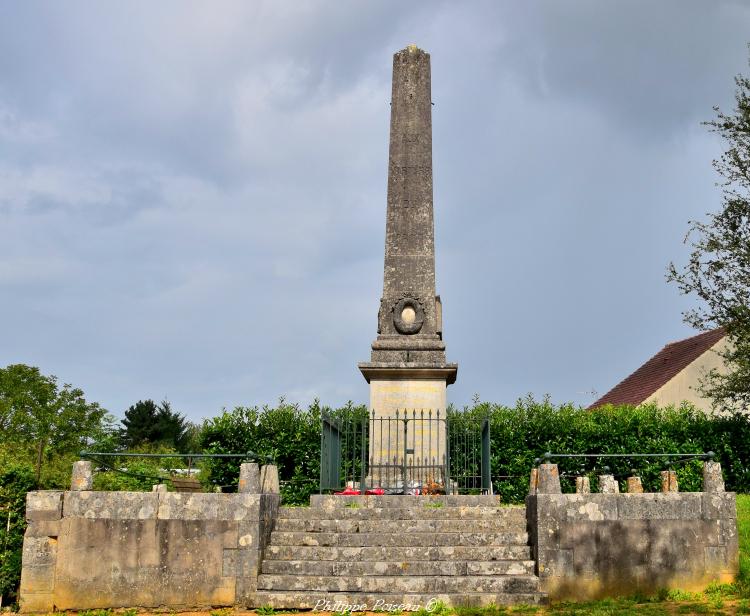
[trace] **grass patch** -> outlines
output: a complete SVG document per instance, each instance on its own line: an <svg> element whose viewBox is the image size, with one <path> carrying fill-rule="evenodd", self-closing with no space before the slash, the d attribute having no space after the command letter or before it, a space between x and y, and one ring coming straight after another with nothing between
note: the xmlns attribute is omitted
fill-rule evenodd
<svg viewBox="0 0 750 616"><path fill-rule="evenodd" d="M743 586L746 598L750 598L750 495L737 495L737 523L739 543L739 575L738 580L739 584Z"/></svg>

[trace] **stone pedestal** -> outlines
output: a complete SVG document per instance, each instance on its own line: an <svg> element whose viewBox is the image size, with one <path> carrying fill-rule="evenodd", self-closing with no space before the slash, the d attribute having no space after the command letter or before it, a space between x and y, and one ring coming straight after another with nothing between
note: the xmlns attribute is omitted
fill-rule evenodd
<svg viewBox="0 0 750 616"><path fill-rule="evenodd" d="M632 476L627 478L627 493L643 493L644 491L641 478L640 476Z"/></svg>
<svg viewBox="0 0 750 616"><path fill-rule="evenodd" d="M446 391L447 384L455 379L455 367L390 368L361 364L360 369L370 384L370 407L369 472L368 483L374 486L385 485L392 487L403 484L403 470L394 467L402 465L407 466L406 483L435 483L447 489L447 479L445 471L447 456Z"/></svg>
<svg viewBox="0 0 750 616"><path fill-rule="evenodd" d="M71 479L71 491L88 491L92 490L93 484L93 470L91 461L76 461L73 465Z"/></svg>
<svg viewBox="0 0 750 616"><path fill-rule="evenodd" d="M580 476L576 478L576 493L581 494L588 494L591 492L590 485L590 480L588 476Z"/></svg>
<svg viewBox="0 0 750 616"><path fill-rule="evenodd" d="M558 468L557 464L542 464L538 467L537 488L537 494L561 494L561 488Z"/></svg>
<svg viewBox="0 0 750 616"><path fill-rule="evenodd" d="M660 472L661 482L661 490L663 493L672 492L679 492L677 477L676 472L668 470Z"/></svg>
<svg viewBox="0 0 750 616"><path fill-rule="evenodd" d="M703 491L709 493L720 493L725 491L725 486L720 463L713 461L705 461L703 471Z"/></svg>
<svg viewBox="0 0 750 616"><path fill-rule="evenodd" d="M604 474L599 476L599 492L601 493L610 494L619 493L619 485L617 481L612 474Z"/></svg>

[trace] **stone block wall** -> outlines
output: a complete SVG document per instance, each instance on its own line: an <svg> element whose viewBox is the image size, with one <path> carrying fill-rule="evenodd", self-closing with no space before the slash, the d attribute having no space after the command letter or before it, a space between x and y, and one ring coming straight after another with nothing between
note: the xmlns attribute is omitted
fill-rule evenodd
<svg viewBox="0 0 750 616"><path fill-rule="evenodd" d="M117 607L168 607L173 609L212 606L248 605L257 589L257 578L264 548L270 537L279 506L279 493L243 493L99 492L79 490L30 492L27 496L27 529L24 541L21 589L21 610L26 612Z"/></svg>
<svg viewBox="0 0 750 616"><path fill-rule="evenodd" d="M638 591L651 593L663 588L678 588L691 591L702 589L712 581L729 582L734 580L738 567L738 543L735 494L722 492L692 493L612 493L583 494L537 493L527 497L527 519L542 589L553 599L585 600L618 595L631 595Z"/></svg>

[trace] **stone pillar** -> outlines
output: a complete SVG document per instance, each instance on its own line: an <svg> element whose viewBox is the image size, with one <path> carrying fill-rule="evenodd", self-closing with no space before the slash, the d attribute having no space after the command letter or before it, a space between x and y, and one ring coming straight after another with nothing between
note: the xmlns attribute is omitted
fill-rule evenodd
<svg viewBox="0 0 750 616"><path fill-rule="evenodd" d="M261 493L260 471L258 463L242 463L240 466L240 471L238 488L238 492L241 493L257 494Z"/></svg>
<svg viewBox="0 0 750 616"><path fill-rule="evenodd" d="M627 478L627 493L644 493L641 477L637 476L632 476Z"/></svg>
<svg viewBox="0 0 750 616"><path fill-rule="evenodd" d="M557 464L540 464L538 471L537 494L561 494L561 488L558 468Z"/></svg>
<svg viewBox="0 0 750 616"><path fill-rule="evenodd" d="M619 493L619 485L617 481L613 475L609 474L599 475L599 493Z"/></svg>
<svg viewBox="0 0 750 616"><path fill-rule="evenodd" d="M90 491L93 487L93 478L92 465L91 461L76 461L73 465L71 480L71 491Z"/></svg>
<svg viewBox="0 0 750 616"><path fill-rule="evenodd" d="M591 492L590 485L590 480L588 476L580 476L576 478L576 494L588 494Z"/></svg>
<svg viewBox="0 0 750 616"><path fill-rule="evenodd" d="M529 485L529 490L528 495L534 495L537 493L538 479L538 468L535 467L531 469Z"/></svg>
<svg viewBox="0 0 750 616"><path fill-rule="evenodd" d="M710 460L704 461L703 472L703 492L715 493L724 492L725 490L725 486L720 463Z"/></svg>
<svg viewBox="0 0 750 616"><path fill-rule="evenodd" d="M19 595L21 612L40 612L49 613L54 610L55 571L57 562L58 538L63 507L63 491L39 491L27 493L25 517L28 524L24 535L20 589Z"/></svg>
<svg viewBox="0 0 750 616"><path fill-rule="evenodd" d="M674 492L679 492L678 487L677 476L675 471L668 470L660 472L661 482L661 490L663 493Z"/></svg>
<svg viewBox="0 0 750 616"><path fill-rule="evenodd" d="M263 494L279 494L280 490L278 473L278 469L276 465L265 465L260 468L260 492Z"/></svg>

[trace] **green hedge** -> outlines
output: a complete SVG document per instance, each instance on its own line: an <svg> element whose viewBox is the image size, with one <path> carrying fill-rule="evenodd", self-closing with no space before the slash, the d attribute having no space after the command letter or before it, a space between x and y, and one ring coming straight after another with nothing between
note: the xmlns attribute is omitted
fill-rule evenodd
<svg viewBox="0 0 750 616"><path fill-rule="evenodd" d="M724 417L712 417L690 406L659 408L654 405L612 407L607 406L591 411L571 405L553 405L547 400L539 402L526 398L512 407L481 404L465 411L480 414L489 413L491 418L492 452L492 476L515 475L512 479L495 480L495 489L507 502L521 502L528 490L528 474L535 458L546 452L575 454L628 453L704 453L713 451L722 465L728 490L746 493L750 491L750 416L738 414ZM595 489L595 478L606 464L621 482L635 469L642 478L646 491L659 491L659 471L666 468L664 460L655 459L556 459L563 477L563 491L573 491L573 475L590 474ZM682 491L697 491L701 490L702 466L698 461L674 465Z"/></svg>
<svg viewBox="0 0 750 616"><path fill-rule="evenodd" d="M512 407L483 403L451 412L468 420L487 415L491 417L492 473L495 490L507 502L522 502L528 490L528 477L535 458L545 453L700 453L714 451L722 464L728 490L750 493L750 418L745 415L711 417L690 406L661 408L651 405L635 407L604 407L591 412L572 405L554 405L547 400L537 401L529 397ZM204 451L212 453L235 453L249 451L273 458L279 466L283 499L286 504L304 504L317 489L319 473L321 407L317 402L305 409L282 402L276 407L238 407L204 423L199 438ZM573 474L590 474L593 488L603 465L607 464L619 479L624 480L634 466L642 477L646 490L658 491L659 471L666 467L663 459L630 460L561 459L557 461L563 474L563 491L572 491ZM236 488L239 462L221 460L205 463L203 474L205 483L229 490ZM698 491L701 486L701 466L697 461L675 465L682 491ZM336 412L361 412L365 407L350 404Z"/></svg>

